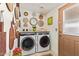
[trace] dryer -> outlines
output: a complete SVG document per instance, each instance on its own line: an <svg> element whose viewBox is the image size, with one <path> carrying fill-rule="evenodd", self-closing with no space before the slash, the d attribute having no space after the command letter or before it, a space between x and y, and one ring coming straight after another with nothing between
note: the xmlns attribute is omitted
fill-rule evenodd
<svg viewBox="0 0 79 59"><path fill-rule="evenodd" d="M36 33L31 32L27 33L28 32L22 32L20 35L20 47L22 50L22 54L25 55L29 55L35 53L36 41Z"/></svg>
<svg viewBox="0 0 79 59"><path fill-rule="evenodd" d="M38 32L37 35L38 38L37 43L37 47L36 52L40 52L49 50L50 48L50 41L49 32Z"/></svg>

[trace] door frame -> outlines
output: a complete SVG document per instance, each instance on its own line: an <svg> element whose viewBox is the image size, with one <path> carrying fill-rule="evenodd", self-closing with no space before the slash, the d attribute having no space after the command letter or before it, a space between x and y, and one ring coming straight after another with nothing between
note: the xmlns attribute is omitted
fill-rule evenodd
<svg viewBox="0 0 79 59"><path fill-rule="evenodd" d="M61 51L60 53L60 47L61 49L60 44L61 41L60 36L62 39L63 35L63 13L64 15L63 11L68 8L72 6L73 5L75 4L73 3L67 3L63 5L63 6L58 9L58 54L60 57L61 53L60 55Z"/></svg>

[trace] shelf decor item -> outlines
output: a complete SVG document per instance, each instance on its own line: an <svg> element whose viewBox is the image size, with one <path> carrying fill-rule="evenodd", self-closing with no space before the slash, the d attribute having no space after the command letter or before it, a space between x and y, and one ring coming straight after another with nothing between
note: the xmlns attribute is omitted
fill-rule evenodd
<svg viewBox="0 0 79 59"><path fill-rule="evenodd" d="M31 27L33 28L33 32L37 31L36 30L36 26L33 26L35 27Z"/></svg>
<svg viewBox="0 0 79 59"><path fill-rule="evenodd" d="M53 23L53 17L49 17L47 21L48 25L52 25Z"/></svg>

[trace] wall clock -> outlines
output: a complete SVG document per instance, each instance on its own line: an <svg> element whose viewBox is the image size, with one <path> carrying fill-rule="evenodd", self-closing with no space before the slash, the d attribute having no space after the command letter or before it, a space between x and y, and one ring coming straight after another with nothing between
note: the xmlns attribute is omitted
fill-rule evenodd
<svg viewBox="0 0 79 59"><path fill-rule="evenodd" d="M37 19L33 17L30 19L30 23L32 26L36 26L37 24Z"/></svg>

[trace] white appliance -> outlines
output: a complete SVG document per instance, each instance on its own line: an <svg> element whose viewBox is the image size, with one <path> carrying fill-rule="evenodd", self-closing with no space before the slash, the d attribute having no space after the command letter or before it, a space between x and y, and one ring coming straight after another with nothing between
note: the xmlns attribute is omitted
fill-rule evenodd
<svg viewBox="0 0 79 59"><path fill-rule="evenodd" d="M49 32L38 32L37 35L38 40L37 41L37 45L36 52L40 52L49 50L50 48L50 43Z"/></svg>
<svg viewBox="0 0 79 59"><path fill-rule="evenodd" d="M25 33L27 32L22 32L20 35L20 48L22 48L22 54L25 55L29 55L35 53L35 49L36 45L35 42L36 44L36 33L31 32Z"/></svg>

